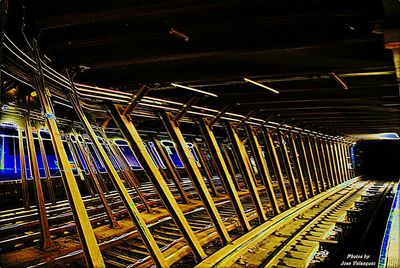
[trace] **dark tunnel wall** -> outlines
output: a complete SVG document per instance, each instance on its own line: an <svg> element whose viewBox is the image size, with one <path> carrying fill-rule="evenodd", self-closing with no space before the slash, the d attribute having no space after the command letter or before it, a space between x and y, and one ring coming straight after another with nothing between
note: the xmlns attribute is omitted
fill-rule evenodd
<svg viewBox="0 0 400 268"><path fill-rule="evenodd" d="M356 168L357 174L363 175L367 178L376 179L383 179L388 180L395 179L400 177L400 140L370 140L368 141L362 141L357 143L355 147L356 161Z"/></svg>

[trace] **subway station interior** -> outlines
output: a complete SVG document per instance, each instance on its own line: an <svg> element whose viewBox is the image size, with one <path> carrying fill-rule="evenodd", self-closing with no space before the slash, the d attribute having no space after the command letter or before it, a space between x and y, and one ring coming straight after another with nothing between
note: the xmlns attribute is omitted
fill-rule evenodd
<svg viewBox="0 0 400 268"><path fill-rule="evenodd" d="M400 267L399 215L400 197L400 0L346 0L328 1L306 0L229 0L150 0L144 1L100 0L0 0L0 102L0 267L200 267L314 267Z"/></svg>

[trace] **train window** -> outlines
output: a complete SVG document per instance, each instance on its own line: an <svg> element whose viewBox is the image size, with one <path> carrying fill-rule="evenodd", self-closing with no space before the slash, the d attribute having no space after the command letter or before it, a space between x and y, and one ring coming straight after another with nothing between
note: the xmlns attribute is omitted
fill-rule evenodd
<svg viewBox="0 0 400 268"><path fill-rule="evenodd" d="M165 147L166 150L168 155L176 168L183 168L184 166L178 154L173 142L169 140L162 140L161 143L161 145Z"/></svg>
<svg viewBox="0 0 400 268"><path fill-rule="evenodd" d="M161 159L161 158L153 142L149 142L150 149L153 153L157 159L160 164L162 169L166 169L165 165Z"/></svg>
<svg viewBox="0 0 400 268"><path fill-rule="evenodd" d="M112 153L110 148L109 148L108 144L105 143L103 139L99 139L100 142L102 146L110 160L113 166L117 171L121 169L121 168L118 162L115 157Z"/></svg>
<svg viewBox="0 0 400 268"><path fill-rule="evenodd" d="M43 143L44 149L46 156L46 160L47 160L50 173L50 177L57 177L61 176L61 175L58 164L53 145L51 139L51 134L47 131L41 128L40 133L39 133Z"/></svg>
<svg viewBox="0 0 400 268"><path fill-rule="evenodd" d="M72 170L74 175L77 175L78 173L78 171L76 167L76 163L69 146L68 142L65 140L62 141L62 142L70 164L72 165Z"/></svg>
<svg viewBox="0 0 400 268"><path fill-rule="evenodd" d="M152 161L155 165L158 169L159 167L157 161L155 160L153 155L150 151L148 147L144 141L143 143L144 145L146 150L150 157Z"/></svg>
<svg viewBox="0 0 400 268"><path fill-rule="evenodd" d="M21 176L20 157L19 151L18 134L18 129L15 127L11 127L2 125L0 128L0 181L20 180Z"/></svg>
<svg viewBox="0 0 400 268"><path fill-rule="evenodd" d="M40 178L46 178L46 174L43 160L41 152L40 144L38 139L37 137L37 133L35 133L36 138L34 138L34 144L36 156L37 161L38 165Z"/></svg>
<svg viewBox="0 0 400 268"><path fill-rule="evenodd" d="M27 143L26 138L23 138L23 145L26 167L27 178L30 179L32 179L32 176L30 168L30 161L27 147Z"/></svg>
<svg viewBox="0 0 400 268"><path fill-rule="evenodd" d="M89 172L87 164L85 161L81 151L79 147L77 146L75 147L79 158L81 164L84 172L87 174L89 174Z"/></svg>
<svg viewBox="0 0 400 268"><path fill-rule="evenodd" d="M199 160L194 148L194 145L192 143L188 142L187 144L189 148L189 149L193 156L195 161L196 161L199 166Z"/></svg>
<svg viewBox="0 0 400 268"><path fill-rule="evenodd" d="M127 141L122 140L118 139L120 140L114 140L114 142L117 146L120 151L125 158L129 165L134 169L140 169L142 168L134 153L130 147Z"/></svg>
<svg viewBox="0 0 400 268"><path fill-rule="evenodd" d="M70 134L70 138L73 143L73 144L77 145L73 148L76 148L77 156L78 154L79 162L80 162L83 169L84 173L89 174L88 165L85 160L82 153L81 149L79 148L77 144L77 140L79 141L82 146L84 146L83 141L80 135L79 134L77 138L72 134Z"/></svg>
<svg viewBox="0 0 400 268"><path fill-rule="evenodd" d="M106 171L105 167L98 154L94 147L93 143L88 143L87 141L87 145L92 156L96 166L100 173L106 173Z"/></svg>

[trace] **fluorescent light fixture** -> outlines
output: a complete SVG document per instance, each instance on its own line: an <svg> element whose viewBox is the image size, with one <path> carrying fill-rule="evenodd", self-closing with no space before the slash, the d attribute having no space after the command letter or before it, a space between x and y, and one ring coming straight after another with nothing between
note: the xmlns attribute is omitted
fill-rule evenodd
<svg viewBox="0 0 400 268"><path fill-rule="evenodd" d="M279 91L276 90L264 85L252 80L247 78L243 78L245 82L248 82L258 86L266 89L273 92L274 93L279 94Z"/></svg>
<svg viewBox="0 0 400 268"><path fill-rule="evenodd" d="M169 32L170 34L182 39L185 41L189 41L189 37L185 34L173 28L170 28Z"/></svg>
<svg viewBox="0 0 400 268"><path fill-rule="evenodd" d="M350 89L349 88L345 83L338 75L333 72L329 73L329 75L339 84L346 90Z"/></svg>
<svg viewBox="0 0 400 268"><path fill-rule="evenodd" d="M171 83L172 86L185 89L200 93L211 96L216 97L218 97L218 95L208 92L201 90L186 86L180 85L175 83Z"/></svg>

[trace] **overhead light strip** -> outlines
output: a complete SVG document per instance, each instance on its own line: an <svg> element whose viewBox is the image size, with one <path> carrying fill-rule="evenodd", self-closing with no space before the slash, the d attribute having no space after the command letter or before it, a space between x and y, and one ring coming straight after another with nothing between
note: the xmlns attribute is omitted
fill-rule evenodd
<svg viewBox="0 0 400 268"><path fill-rule="evenodd" d="M245 82L248 82L258 86L266 89L276 94L277 94L281 93L279 91L265 85L261 84L257 82L247 78L243 78Z"/></svg>
<svg viewBox="0 0 400 268"><path fill-rule="evenodd" d="M180 85L175 83L171 83L172 86L185 89L196 92L211 96L216 97L217 97L219 96L213 93L208 92L201 90L186 86Z"/></svg>
<svg viewBox="0 0 400 268"><path fill-rule="evenodd" d="M333 72L330 72L329 75L339 84L346 90L350 89L349 88L341 78Z"/></svg>

